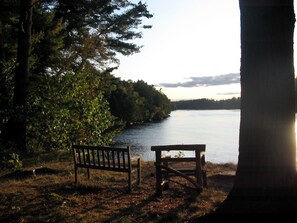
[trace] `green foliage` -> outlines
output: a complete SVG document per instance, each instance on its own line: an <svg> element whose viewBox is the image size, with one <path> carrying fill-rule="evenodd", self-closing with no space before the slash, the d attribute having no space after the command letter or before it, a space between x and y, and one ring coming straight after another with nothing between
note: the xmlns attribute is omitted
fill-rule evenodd
<svg viewBox="0 0 297 223"><path fill-rule="evenodd" d="M143 106L143 99L138 97L140 96L135 92L134 93L133 85L129 82L123 81L121 82L119 81L116 89L110 96L108 100L110 105L112 114L121 119L128 122L140 122L141 120L142 115L141 115L140 111Z"/></svg>
<svg viewBox="0 0 297 223"><path fill-rule="evenodd" d="M0 61L1 74L0 75L0 87L1 85L0 92L0 102L1 108L7 108L12 106L13 88L13 72L15 68L15 61L16 60L12 59L8 61Z"/></svg>
<svg viewBox="0 0 297 223"><path fill-rule="evenodd" d="M31 54L32 60L31 69L34 75L42 75L48 72L50 67L51 73L56 73L63 68L64 72L67 68L68 64L63 62L63 53L65 34L65 28L63 22L61 18L56 18L54 12L49 10L47 12L39 3L34 7L33 16L33 28L34 32L32 36L32 50Z"/></svg>
<svg viewBox="0 0 297 223"><path fill-rule="evenodd" d="M139 29L151 27L142 25L142 19L153 17L148 11L146 5L140 2L135 4L128 0L114 1L89 0L67 1L54 0L44 1L34 1L33 12L32 39L32 50L28 59L30 66L30 74L24 86L26 93L28 88L28 98L23 99L26 103L21 106L15 106L13 101L14 95L16 59L18 44L17 37L18 29L20 0L2 0L0 6L4 10L0 17L0 126L1 146L0 151L11 151L14 134L14 120L26 120L26 143L29 152L50 151L69 148L72 143L81 143L106 145L112 143L112 138L125 126L121 120L132 122L140 122L161 119L167 115L157 106L153 109L149 106L153 104L147 101L152 94L141 94L141 90L136 90L134 84L121 81L110 74L114 68L108 68L111 62L117 62L117 54L129 55L139 52L141 47L132 41L143 36ZM117 111L110 109L110 98L120 104ZM20 158L13 155L12 160ZM118 114L116 119L114 113Z"/></svg>
<svg viewBox="0 0 297 223"><path fill-rule="evenodd" d="M7 164L8 162L8 168L18 169L22 167L22 161L20 159L19 155L16 153L10 153L9 156Z"/></svg>
<svg viewBox="0 0 297 223"><path fill-rule="evenodd" d="M42 57L51 63L49 63L51 70L59 73L71 71L75 72L87 64L95 65L98 67L106 67L112 62L118 62L117 57L118 53L125 55L130 55L138 52L141 47L134 43L133 40L142 37L142 33L138 30L145 28L150 28L150 26L142 26L142 19L152 17L148 10L146 5L140 2L136 4L126 0L117 1L88 0L64 1L51 0L43 2L39 5L34 17L37 21L33 25L38 34L44 35L35 51L39 59ZM53 61L58 61L59 67L52 63ZM52 57L54 52L57 57ZM45 67L44 60L41 60ZM45 53L50 52L50 54Z"/></svg>
<svg viewBox="0 0 297 223"><path fill-rule="evenodd" d="M152 27L147 25L142 25L142 19L152 17L147 8L146 4L140 2L135 4L130 1L126 0L105 1L99 0L78 0L74 1L54 0L49 0L45 1L34 1L32 24L32 49L30 61L31 75L43 75L44 73L59 74L71 71L76 72L81 69L87 64L91 64L101 68L106 67L112 62L118 62L117 57L118 53L125 55L129 55L139 52L141 47L132 41L142 37L141 29L146 29ZM20 0L2 0L0 3L1 12L0 19L0 59L8 60L16 56L18 31Z"/></svg>
<svg viewBox="0 0 297 223"><path fill-rule="evenodd" d="M160 89L160 91L156 90L154 86L153 85L149 85L145 82L141 80L140 80L135 83L134 84L134 88L137 93L142 97L145 98L145 107L148 112L148 116L146 120L150 120L155 121L161 120L168 116L171 111L171 106L170 101L165 94L163 94Z"/></svg>
<svg viewBox="0 0 297 223"><path fill-rule="evenodd" d="M185 153L181 151L178 151L177 154L174 155L175 158L181 158L185 157Z"/></svg>
<svg viewBox="0 0 297 223"><path fill-rule="evenodd" d="M15 62L12 58L10 61L0 61L0 67L2 72L0 74L0 134L3 134L4 129L7 124L16 114L19 110L20 109L13 109L12 105L13 103L13 71L15 68Z"/></svg>
<svg viewBox="0 0 297 223"><path fill-rule="evenodd" d="M9 149L4 148L2 144L0 144L1 147L0 152L0 168L8 169L13 170L15 170L20 168L23 166L22 163L21 158L20 160L20 155L12 149L11 148Z"/></svg>
<svg viewBox="0 0 297 223"><path fill-rule="evenodd" d="M113 91L109 99L112 114L116 116L129 123L138 123L143 122L158 121L163 119L167 117L171 111L171 106L170 101L165 94L160 91L156 90L154 86L149 85L143 81L131 82L133 81L117 81L117 90Z"/></svg>
<svg viewBox="0 0 297 223"><path fill-rule="evenodd" d="M108 104L100 90L100 79L86 70L76 74L68 73L61 77L53 77L49 76L42 81L43 85L35 85L31 99L31 112L29 116L28 129L28 143L32 150L40 149L47 150L51 150L66 149L70 147L71 143L80 143L102 145L110 144L115 134L119 131L121 126L111 114L109 110ZM109 130L116 125L112 131Z"/></svg>

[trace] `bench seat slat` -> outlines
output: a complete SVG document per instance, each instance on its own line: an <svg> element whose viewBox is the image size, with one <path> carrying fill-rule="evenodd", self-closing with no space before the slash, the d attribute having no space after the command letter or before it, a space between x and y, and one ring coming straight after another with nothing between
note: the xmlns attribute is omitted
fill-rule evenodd
<svg viewBox="0 0 297 223"><path fill-rule="evenodd" d="M86 168L94 169L103 170L110 170L118 172L129 172L129 170L127 169L119 168L107 167L91 166L91 167L87 165L79 164L77 164L77 167Z"/></svg>

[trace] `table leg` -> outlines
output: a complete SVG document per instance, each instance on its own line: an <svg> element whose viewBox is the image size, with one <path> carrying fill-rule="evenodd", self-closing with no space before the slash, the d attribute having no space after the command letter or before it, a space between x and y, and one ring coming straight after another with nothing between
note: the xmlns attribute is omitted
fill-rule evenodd
<svg viewBox="0 0 297 223"><path fill-rule="evenodd" d="M161 164L161 151L156 151L156 164L155 162L156 168L156 194L157 196L161 196L162 194L162 171L160 166Z"/></svg>

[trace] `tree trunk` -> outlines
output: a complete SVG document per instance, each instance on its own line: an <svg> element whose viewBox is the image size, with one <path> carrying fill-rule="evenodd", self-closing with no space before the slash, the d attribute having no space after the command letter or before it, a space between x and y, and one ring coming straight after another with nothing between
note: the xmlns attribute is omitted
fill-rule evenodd
<svg viewBox="0 0 297 223"><path fill-rule="evenodd" d="M17 63L17 67L15 75L14 98L13 100L14 108L17 112L17 117L13 121L12 126L13 132L11 133L12 139L16 144L18 148L25 152L26 152L26 107L28 91L29 67L29 58L31 47L31 37L32 15L32 0L21 0L20 3L20 12L19 33L18 40Z"/></svg>
<svg viewBox="0 0 297 223"><path fill-rule="evenodd" d="M294 78L293 55L293 37L295 17L292 0L267 0L260 4L259 1L240 0L241 18L241 91L241 116L240 129L238 169L235 183L235 187L260 188L277 188L291 185L292 178L295 174L296 170L295 122Z"/></svg>
<svg viewBox="0 0 297 223"><path fill-rule="evenodd" d="M293 0L240 0L241 24L241 112L238 166L234 186L228 197L218 210L223 212L252 213L276 213L297 211L296 202L296 150L295 127L295 111L293 51L293 37L295 18L293 4Z"/></svg>

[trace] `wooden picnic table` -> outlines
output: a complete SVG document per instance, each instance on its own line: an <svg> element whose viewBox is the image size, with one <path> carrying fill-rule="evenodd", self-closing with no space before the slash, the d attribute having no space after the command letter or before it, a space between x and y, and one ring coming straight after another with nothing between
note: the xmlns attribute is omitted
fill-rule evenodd
<svg viewBox="0 0 297 223"><path fill-rule="evenodd" d="M156 195L161 197L162 193L162 186L164 182L163 180L166 180L173 176L179 176L184 178L190 182L193 186L199 190L202 190L203 186L206 186L206 173L204 169L205 159L205 152L206 144L180 144L178 145L164 145L152 146L150 150L155 151L155 155L156 163L155 161L156 171ZM163 153L165 152L167 153L171 151L175 151L182 152L193 151L195 155L191 156L187 155L186 157L177 155L173 157L170 155ZM189 177L190 176L194 176L196 179L196 181Z"/></svg>

